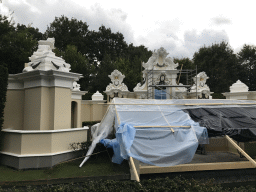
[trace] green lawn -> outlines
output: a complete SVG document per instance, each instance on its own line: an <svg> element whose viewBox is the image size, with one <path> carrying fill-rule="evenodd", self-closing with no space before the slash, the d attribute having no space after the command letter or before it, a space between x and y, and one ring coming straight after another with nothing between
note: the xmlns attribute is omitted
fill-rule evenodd
<svg viewBox="0 0 256 192"><path fill-rule="evenodd" d="M112 163L106 152L100 155L96 156L92 156L83 166L84 167L79 168L80 163L82 162L83 158L69 162L60 164L48 169L28 170L17 170L4 166L0 165L0 182L5 181L13 181L36 180L46 179L59 178L78 177L83 176L103 176L112 175L125 174L129 174L129 166L127 161L125 161L120 165Z"/></svg>

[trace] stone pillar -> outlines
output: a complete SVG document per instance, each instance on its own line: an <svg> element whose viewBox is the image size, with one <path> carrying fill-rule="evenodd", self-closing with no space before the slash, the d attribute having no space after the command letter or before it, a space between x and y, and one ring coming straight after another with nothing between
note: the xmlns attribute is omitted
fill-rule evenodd
<svg viewBox="0 0 256 192"><path fill-rule="evenodd" d="M24 96L24 113L23 120L24 118L23 127L24 130L47 130L66 129L70 128L71 124L71 98L73 86L73 81L79 78L81 74L70 73L66 72L50 70L48 71L37 70L33 71L29 71L29 72L12 75L10 76L23 84ZM18 84L15 82L10 80L10 86L14 86L13 84Z"/></svg>

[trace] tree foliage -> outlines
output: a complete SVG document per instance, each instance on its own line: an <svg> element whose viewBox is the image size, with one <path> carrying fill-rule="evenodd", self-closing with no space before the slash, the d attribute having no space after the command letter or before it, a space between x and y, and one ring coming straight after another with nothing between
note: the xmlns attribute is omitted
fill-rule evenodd
<svg viewBox="0 0 256 192"><path fill-rule="evenodd" d="M72 45L67 45L65 51L58 53L66 62L71 64L71 72L83 74L83 78L79 80L79 83L81 87L81 90L85 90L88 89L90 82L90 75L92 72L93 71L86 56L79 52L78 51L76 46Z"/></svg>
<svg viewBox="0 0 256 192"><path fill-rule="evenodd" d="M14 24L9 21L7 17L0 15L0 57L2 61L3 62L7 64L7 66L9 74L12 74L21 73L24 67L24 64L29 61L28 56L29 58L32 54L34 50L35 51L37 46L37 42L34 38L35 33L37 36L37 38L40 34L37 29L27 28L26 26L22 25L17 25L17 27L14 27Z"/></svg>
<svg viewBox="0 0 256 192"><path fill-rule="evenodd" d="M55 45L59 50L64 51L67 47L67 45L75 45L80 53L85 53L87 49L86 41L85 40L88 33L88 27L87 23L80 20L80 21L74 18L70 19L63 15L60 17L55 17L55 19L51 24L50 22L50 26L47 26L47 29L44 35L46 39L50 37L50 38L54 37L55 39Z"/></svg>
<svg viewBox="0 0 256 192"><path fill-rule="evenodd" d="M239 65L238 64L236 56L233 52L233 51L230 47L227 42L222 42L218 44L213 44L212 46L206 47L205 46L199 49L199 51L194 54L193 58L194 64L196 64L199 72L204 71L205 71L208 76L209 76L209 80L207 82L212 92L221 93L229 91L229 87L238 79L239 75L239 70L241 70L241 66Z"/></svg>
<svg viewBox="0 0 256 192"><path fill-rule="evenodd" d="M90 31L88 34L87 40L88 48L88 53L87 53L91 61L96 61L95 65L97 62L101 62L106 54L108 54L111 60L116 60L116 59L124 56L126 52L127 47L127 43L124 40L124 38L122 34L118 32L117 33L113 33L110 28L106 28L106 27L102 25L97 32L95 31Z"/></svg>
<svg viewBox="0 0 256 192"><path fill-rule="evenodd" d="M252 45L246 45L246 43L237 55L238 61L242 68L242 69L240 72L240 74L239 79L249 87L250 91L255 91L256 89L256 47Z"/></svg>
<svg viewBox="0 0 256 192"><path fill-rule="evenodd" d="M146 62L148 59L152 54L153 53L146 48L147 47L141 46L136 47L131 44L130 44L124 53L124 55L122 56L117 57L116 59L112 59L110 55L109 54L105 54L103 59L100 64L93 82L93 88L92 92L98 91L102 92L105 91L106 87L111 81L109 77L107 76L109 75L116 69L120 71L121 73L125 75L125 78L123 82L127 85L129 91L133 91L133 89L136 85L138 83L142 81L142 69L143 71L141 64L142 62Z"/></svg>
<svg viewBox="0 0 256 192"><path fill-rule="evenodd" d="M184 85L190 85L194 82L193 81L191 78L192 73L188 71L191 70L195 70L196 68L196 66L193 61L189 58L185 58L177 59L179 58L174 58L174 63L178 63L180 65L176 68L179 70L183 70L185 72L179 73L177 81L177 85L178 83L182 83ZM193 75L195 73L194 71Z"/></svg>

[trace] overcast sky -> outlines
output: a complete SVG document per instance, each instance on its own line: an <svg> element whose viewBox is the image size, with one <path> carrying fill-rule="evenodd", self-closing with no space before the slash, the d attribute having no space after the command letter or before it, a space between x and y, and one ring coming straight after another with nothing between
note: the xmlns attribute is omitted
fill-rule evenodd
<svg viewBox="0 0 256 192"><path fill-rule="evenodd" d="M162 45L169 53L169 56L182 58L183 57L188 57L192 58L194 52L204 45L208 46L214 43L218 43L224 40L229 43L236 53L245 44L256 45L255 6L255 1L251 0L236 1L226 0L178 0L174 1L170 0L131 0L127 1L119 0L2 0L0 7L0 13L6 14L10 11L14 11L14 19L16 23L21 23L26 25L31 24L43 33L47 29L47 25L54 21L54 18L64 15L70 18L74 17L87 23L90 30L97 30L102 24L109 28L114 32L122 32L127 43L132 43L137 46L143 45L151 50L159 49Z"/></svg>

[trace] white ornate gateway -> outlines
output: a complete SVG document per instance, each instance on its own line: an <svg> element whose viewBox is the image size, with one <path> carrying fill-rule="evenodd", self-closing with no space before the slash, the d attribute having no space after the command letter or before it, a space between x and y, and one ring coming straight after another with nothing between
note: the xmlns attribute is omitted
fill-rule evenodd
<svg viewBox="0 0 256 192"><path fill-rule="evenodd" d="M106 91L103 91L107 94L108 98L108 101L114 97L127 97L127 96L129 92L127 86L123 83L122 83L125 76L119 71L118 70L114 70L109 77L110 78L112 83L111 83L106 87Z"/></svg>
<svg viewBox="0 0 256 192"><path fill-rule="evenodd" d="M133 93L128 91L127 86L122 83L125 76L117 70L113 71L110 76L112 83L108 85L105 92L109 96L108 103L112 97L125 97L141 99L188 99L205 98L209 98L212 93L209 88L206 84L206 80L209 78L204 71L193 77L192 73L195 75L196 70L185 70L185 72L176 68L180 65L178 63L174 63L173 59L171 57L167 57L168 52L162 47L153 53L152 55L145 64L143 61L142 66L144 67L143 74L143 82L136 85L133 90ZM181 75L182 72L186 73L187 77L187 84L188 82L188 76L194 80L194 85L191 87L191 85L184 85L177 80L178 74ZM192 82L192 79L189 81ZM189 89L187 88L192 87Z"/></svg>
<svg viewBox="0 0 256 192"><path fill-rule="evenodd" d="M158 87L162 87L167 94L166 93L166 98L174 98L175 96L175 90L176 92L175 86L177 86L178 87L176 82L177 74L179 71L175 68L177 68L179 63L175 64L172 58L166 56L170 53L165 52L167 51L162 47L161 48L154 52L150 58L149 59L147 63L142 62L142 66L145 68L143 72L143 74L144 82L142 86L139 82L137 85L134 89L137 98L153 98L156 86ZM166 86L166 88L163 87Z"/></svg>
<svg viewBox="0 0 256 192"><path fill-rule="evenodd" d="M26 72L36 70L41 70L45 71L52 70L56 70L61 71L68 72L72 69L70 69L70 64L66 63L62 58L54 56L56 55L51 51L54 49L54 45L55 39L53 38L49 38L46 40L40 40L38 43L38 50L35 52L33 54L30 58L29 56L30 63L29 61L28 66L23 69L23 72Z"/></svg>

